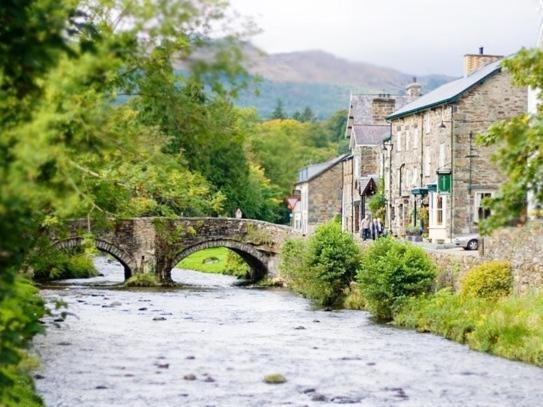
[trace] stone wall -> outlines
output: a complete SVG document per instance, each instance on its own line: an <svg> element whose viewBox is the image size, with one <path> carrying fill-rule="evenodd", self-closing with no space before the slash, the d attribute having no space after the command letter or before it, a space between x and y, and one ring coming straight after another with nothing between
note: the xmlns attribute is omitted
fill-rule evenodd
<svg viewBox="0 0 543 407"><path fill-rule="evenodd" d="M495 121L512 117L525 111L527 106L526 90L512 85L510 74L499 71L464 94L457 103L444 106L392 120L392 141L393 147L390 157L390 176L392 181L386 191L390 203L389 214L392 232L396 235L404 236L406 226L410 224L414 205L430 205L429 198L422 199L413 197L410 193L411 189L437 183L437 170L452 170L452 196L444 196L444 223L438 224L435 212L431 214L430 237L439 240L447 240L453 235L469 233L477 230L475 215L475 197L477 192L489 192L496 191L503 180L497 169L491 162L492 148L477 147L475 137L490 126Z"/></svg>
<svg viewBox="0 0 543 407"><path fill-rule="evenodd" d="M341 214L342 196L342 184L343 162L340 162L335 165L310 181L309 180L308 201L308 221L309 225L314 226L328 221Z"/></svg>
<svg viewBox="0 0 543 407"><path fill-rule="evenodd" d="M534 220L523 226L500 229L496 231L489 237L484 238L480 250L482 255L485 260L504 260L508 261L512 264L514 271L514 288L517 293L523 293L535 288L543 288L543 221L539 220Z"/></svg>

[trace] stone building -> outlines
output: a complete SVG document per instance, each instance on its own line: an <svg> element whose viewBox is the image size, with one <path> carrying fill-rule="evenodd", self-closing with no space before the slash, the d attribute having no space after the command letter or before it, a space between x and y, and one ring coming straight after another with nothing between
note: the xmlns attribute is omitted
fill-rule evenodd
<svg viewBox="0 0 543 407"><path fill-rule="evenodd" d="M376 95L360 94L351 94L346 135L350 140L350 158L345 162L343 175L342 214L342 229L358 235L360 222L368 211L368 198L376 192L377 186L383 173L383 163L382 155L383 141L390 136L390 125L386 122L386 117L420 95L420 85L415 81L407 87L406 95L398 95L380 94Z"/></svg>
<svg viewBox="0 0 543 407"><path fill-rule="evenodd" d="M449 242L454 236L476 231L478 222L490 214L482 205L484 198L492 196L504 179L490 160L492 149L480 147L475 143L477 134L484 131L495 121L512 117L527 110L526 90L513 86L510 75L501 69L500 56L484 55L482 48L479 54L465 55L465 72L464 77L446 84L410 103L388 116L391 126L391 137L386 144L385 167L385 192L387 200L387 213L385 225L395 235L404 236L411 226L416 230L422 226L434 243Z"/></svg>
<svg viewBox="0 0 543 407"><path fill-rule="evenodd" d="M341 214L342 180L344 162L348 159L348 155L342 155L324 163L307 166L299 171L298 181L295 185L295 195L299 197L292 212L292 225L295 230L304 234L309 234L313 233L317 225L324 223Z"/></svg>

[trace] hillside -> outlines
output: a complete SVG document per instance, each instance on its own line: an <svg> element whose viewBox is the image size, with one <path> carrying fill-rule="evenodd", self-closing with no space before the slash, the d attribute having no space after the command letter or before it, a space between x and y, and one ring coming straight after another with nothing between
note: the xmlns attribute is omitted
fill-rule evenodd
<svg viewBox="0 0 543 407"><path fill-rule="evenodd" d="M264 79L258 86L259 95L255 95L255 88L242 93L238 99L238 103L243 106L255 106L262 116L269 117L278 99L283 101L286 111L290 114L297 110L301 110L306 106L310 106L319 117L323 118L340 109L347 108L350 92L369 93L378 93L383 92L395 94L402 93L406 85L411 82L414 75L406 74L395 70L366 63L349 61L322 51L307 51L272 54L264 54L249 46L244 50L248 58L247 66L250 73ZM454 78L443 75L429 75L416 78L423 85L423 92L427 92Z"/></svg>

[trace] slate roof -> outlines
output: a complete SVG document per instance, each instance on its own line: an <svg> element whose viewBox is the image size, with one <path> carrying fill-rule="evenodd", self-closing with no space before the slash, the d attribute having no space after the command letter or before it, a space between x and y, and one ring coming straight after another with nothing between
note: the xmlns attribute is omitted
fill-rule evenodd
<svg viewBox="0 0 543 407"><path fill-rule="evenodd" d="M403 117L437 106L454 102L458 100L463 94L489 77L501 71L501 59L476 71L470 75L448 83L434 90L397 110L386 118L390 120Z"/></svg>
<svg viewBox="0 0 543 407"><path fill-rule="evenodd" d="M367 195L368 189L370 187L374 189L376 188L376 182L377 176L373 175L369 176L361 177L358 182L359 182L359 193L362 195Z"/></svg>
<svg viewBox="0 0 543 407"><path fill-rule="evenodd" d="M302 183L308 182L326 171L350 156L347 154L342 155L334 158L326 162L307 166L301 169L298 174L298 180L295 185Z"/></svg>
<svg viewBox="0 0 543 407"><path fill-rule="evenodd" d="M390 125L358 125L354 124L352 131L356 145L377 145L382 143L386 138L390 136Z"/></svg>

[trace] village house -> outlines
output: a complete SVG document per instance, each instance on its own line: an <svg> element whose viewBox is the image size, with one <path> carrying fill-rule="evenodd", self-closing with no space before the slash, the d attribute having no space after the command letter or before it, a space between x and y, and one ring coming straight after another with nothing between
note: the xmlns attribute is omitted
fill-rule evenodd
<svg viewBox="0 0 543 407"><path fill-rule="evenodd" d="M420 96L421 86L415 80L408 86L406 95L400 95L380 94L376 95L362 94L351 94L350 101L346 137L350 139L350 157L345 162L343 170L342 217L342 229L358 235L360 231L360 222L369 211L368 205L369 199L377 190L379 179L383 177L385 163L383 159L382 149L384 140L390 137L390 127L385 118L406 104Z"/></svg>
<svg viewBox="0 0 543 407"><path fill-rule="evenodd" d="M298 199L294 205L292 212L292 227L301 233L306 234L312 234L317 226L330 220L341 214L341 206L342 178L344 162L349 159L347 155L342 155L324 163L312 165L305 167L299 171L297 183L295 185L295 195Z"/></svg>
<svg viewBox="0 0 543 407"><path fill-rule="evenodd" d="M386 226L394 235L403 236L407 233L416 233L422 225L432 243L451 242L454 236L475 232L479 221L489 216L489 211L482 206L483 199L493 196L504 179L490 160L492 148L477 146L476 135L484 131L495 121L512 117L526 111L527 107L526 90L514 86L508 73L502 70L500 64L501 56L485 55L481 47L479 54L467 54L464 61L465 71L463 77L442 86L395 111L387 117L391 125L391 136L385 145L385 191L387 202Z"/></svg>

